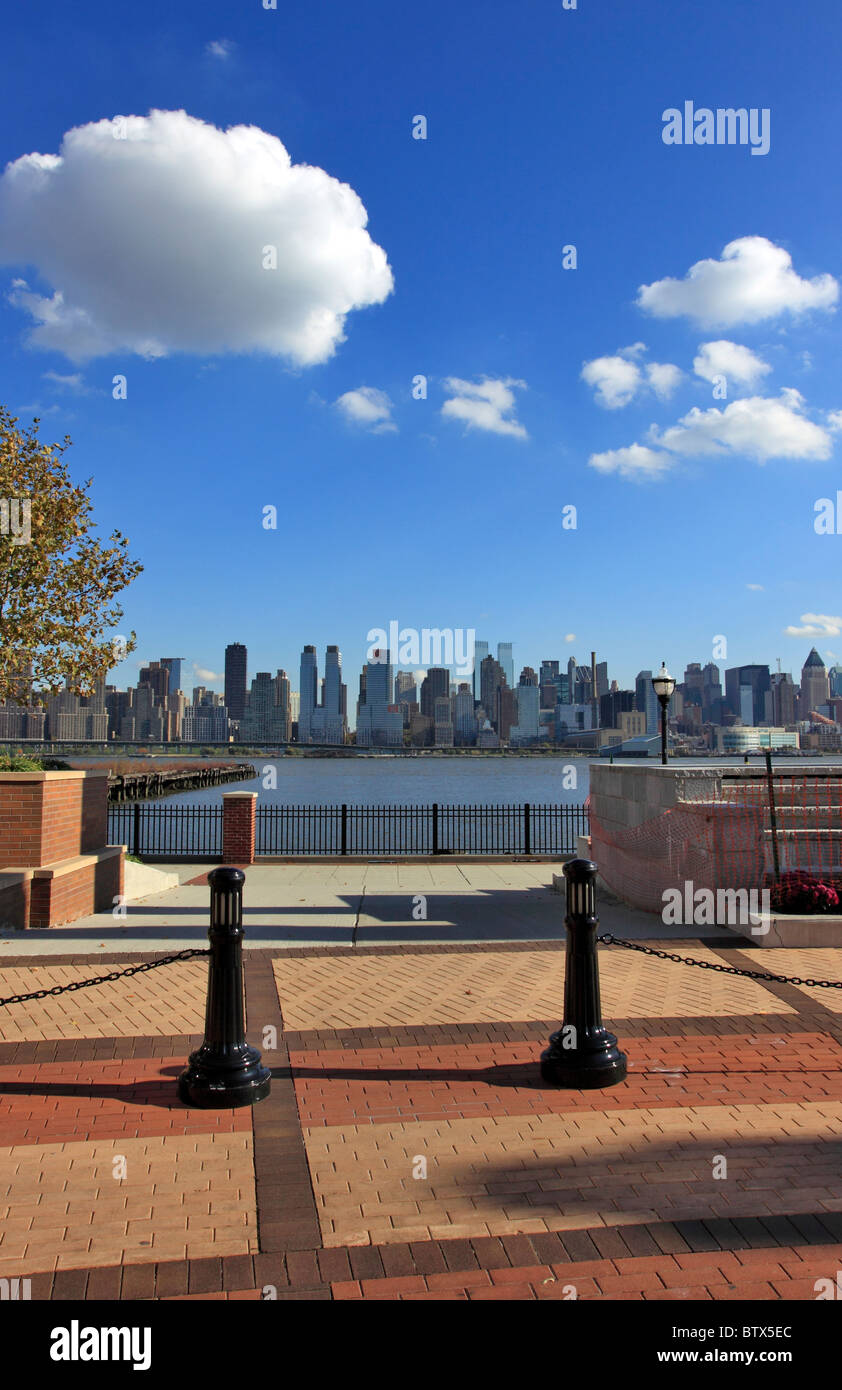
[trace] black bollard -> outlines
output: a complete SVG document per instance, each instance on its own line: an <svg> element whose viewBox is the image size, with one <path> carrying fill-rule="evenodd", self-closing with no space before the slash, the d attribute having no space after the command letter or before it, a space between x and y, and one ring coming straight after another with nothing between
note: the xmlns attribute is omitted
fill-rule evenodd
<svg viewBox="0 0 842 1390"><path fill-rule="evenodd" d="M243 1000L242 944L242 895L245 876L241 869L220 866L209 874L211 923L209 931L210 955L204 1041L199 1049L190 1055L187 1068L178 1079L179 1098L187 1105L202 1108L234 1108L252 1104L268 1096L272 1074L262 1063L260 1052L246 1043Z"/></svg>
<svg viewBox="0 0 842 1390"><path fill-rule="evenodd" d="M541 1075L546 1082L569 1088L582 1089L601 1088L626 1080L627 1056L618 1049L616 1037L605 1029L602 1021L596 941L598 918L596 912L595 882L598 866L589 860L575 859L565 864L563 871L567 881L566 944L564 1019L561 1029L550 1036L548 1049L541 1055Z"/></svg>

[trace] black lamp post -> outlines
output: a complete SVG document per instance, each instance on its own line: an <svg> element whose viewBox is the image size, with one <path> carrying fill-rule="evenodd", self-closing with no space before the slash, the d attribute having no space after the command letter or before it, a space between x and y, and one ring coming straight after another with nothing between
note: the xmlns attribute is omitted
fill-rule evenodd
<svg viewBox="0 0 842 1390"><path fill-rule="evenodd" d="M667 709L677 681L669 673L663 661L662 666L657 675L652 678L652 684L661 706L661 761L663 765L667 765Z"/></svg>

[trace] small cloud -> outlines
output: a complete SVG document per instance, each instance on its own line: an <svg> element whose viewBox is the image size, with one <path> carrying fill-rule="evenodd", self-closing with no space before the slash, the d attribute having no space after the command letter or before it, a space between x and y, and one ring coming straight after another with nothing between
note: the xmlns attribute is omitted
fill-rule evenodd
<svg viewBox="0 0 842 1390"><path fill-rule="evenodd" d="M232 41L228 39L212 40L206 46L205 51L206 55L217 58L226 59L230 56L234 49L234 45Z"/></svg>
<svg viewBox="0 0 842 1390"><path fill-rule="evenodd" d="M833 433L842 431L842 410L827 413L826 419L827 425Z"/></svg>
<svg viewBox="0 0 842 1390"><path fill-rule="evenodd" d="M752 388L772 370L771 366L745 346L726 340L718 340L700 344L698 355L694 358L693 368L696 375L713 383L718 376L723 376L729 381Z"/></svg>
<svg viewBox="0 0 842 1390"><path fill-rule="evenodd" d="M653 480L661 476L673 466L674 461L667 453L661 452L636 444L630 446L591 455L588 461L589 466L603 473L618 473L621 477L637 481Z"/></svg>
<svg viewBox="0 0 842 1390"><path fill-rule="evenodd" d="M452 396L441 408L442 417L462 420L469 429L476 429L524 439L528 438L527 430L514 418L516 403L513 388L527 389L524 381L512 378L496 379L484 377L478 382L469 382L458 378L450 377L443 382L444 388Z"/></svg>
<svg viewBox="0 0 842 1390"><path fill-rule="evenodd" d="M803 397L794 388L784 388L778 398L748 397L735 400L722 411L712 407L703 411L696 406L675 425L661 432L654 428L649 432L649 442L680 454L692 456L732 454L752 457L761 463L773 458L806 459L822 460L831 456L832 446L829 434L805 416Z"/></svg>
<svg viewBox="0 0 842 1390"><path fill-rule="evenodd" d="M764 586L760 584L752 583L748 583L746 586L749 590L754 591L764 591Z"/></svg>
<svg viewBox="0 0 842 1390"><path fill-rule="evenodd" d="M842 617L817 614L813 613L804 613L800 616L801 626L789 626L784 629L785 635L799 638L804 637L817 638L829 636L836 637L842 634Z"/></svg>
<svg viewBox="0 0 842 1390"><path fill-rule="evenodd" d="M366 428L375 433L397 432L397 427L392 420L391 415L392 403L387 394L375 388L363 386L344 393L334 403L348 422Z"/></svg>
<svg viewBox="0 0 842 1390"><path fill-rule="evenodd" d="M212 683L224 680L224 674L220 673L215 673L211 670L200 666L194 661L192 664L193 675L199 680L204 683ZM146 665L146 663L137 663L140 665Z"/></svg>
<svg viewBox="0 0 842 1390"><path fill-rule="evenodd" d="M576 633L566 633L564 640L569 643L576 640Z"/></svg>
<svg viewBox="0 0 842 1390"><path fill-rule="evenodd" d="M82 395L90 393L90 389L85 383L81 373L63 374L52 371L48 371L42 374L44 379L50 381L60 390Z"/></svg>
<svg viewBox="0 0 842 1390"><path fill-rule="evenodd" d="M673 364L652 362L642 366L632 359L646 350L644 343L637 343L628 348L620 349L617 354L587 361L583 364L581 379L594 388L597 404L608 410L623 408L648 386L659 399L666 400L674 393L683 376L681 370Z"/></svg>
<svg viewBox="0 0 842 1390"><path fill-rule="evenodd" d="M657 397L662 400L668 399L675 391L682 380L683 374L675 364L662 364L653 362L646 365L646 372L649 384Z"/></svg>

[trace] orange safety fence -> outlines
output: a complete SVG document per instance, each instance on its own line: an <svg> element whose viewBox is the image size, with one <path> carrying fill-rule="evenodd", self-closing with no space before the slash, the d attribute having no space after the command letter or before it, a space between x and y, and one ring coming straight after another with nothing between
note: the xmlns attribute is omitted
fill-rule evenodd
<svg viewBox="0 0 842 1390"><path fill-rule="evenodd" d="M661 912L667 890L683 889L690 882L698 889L761 889L771 887L777 876L799 871L825 881L842 881L842 776L837 774L786 773L775 768L771 792L765 776L705 779L694 798L691 783L680 801L634 826L623 827L600 820L598 798L589 797L591 857L598 864L602 881L624 901L646 910Z"/></svg>

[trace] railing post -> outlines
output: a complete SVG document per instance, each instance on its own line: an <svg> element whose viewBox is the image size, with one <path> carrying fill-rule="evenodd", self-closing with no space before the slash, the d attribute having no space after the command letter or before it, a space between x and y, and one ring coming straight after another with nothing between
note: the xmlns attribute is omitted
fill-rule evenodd
<svg viewBox="0 0 842 1390"><path fill-rule="evenodd" d="M524 853L528 856L531 852L531 838L530 815L530 807L529 803L524 803Z"/></svg>
<svg viewBox="0 0 842 1390"><path fill-rule="evenodd" d="M199 1049L191 1054L178 1083L179 1096L184 1104L200 1108L221 1109L251 1105L269 1095L271 1072L263 1065L260 1052L245 1041L242 954L242 897L245 875L240 869L224 866L209 873L211 922L209 930L210 954L204 1042Z"/></svg>
<svg viewBox="0 0 842 1390"><path fill-rule="evenodd" d="M343 856L347 855L347 805L343 803L341 807L341 853Z"/></svg>
<svg viewBox="0 0 842 1390"><path fill-rule="evenodd" d="M136 802L134 806L133 823L133 845L132 852L134 856L138 857L140 853L140 820L141 810L140 803Z"/></svg>
<svg viewBox="0 0 842 1390"><path fill-rule="evenodd" d="M551 1035L548 1049L541 1054L541 1075L546 1082L571 1089L601 1088L626 1080L627 1056L618 1049L616 1037L604 1028L601 1011L596 933L598 923L595 895L596 864L588 860L575 859L565 864L563 870L567 882L566 949L563 1023L560 1030Z"/></svg>
<svg viewBox="0 0 842 1390"><path fill-rule="evenodd" d="M438 812L439 808L437 803L433 803L432 808L432 851L433 855L438 854Z"/></svg>

